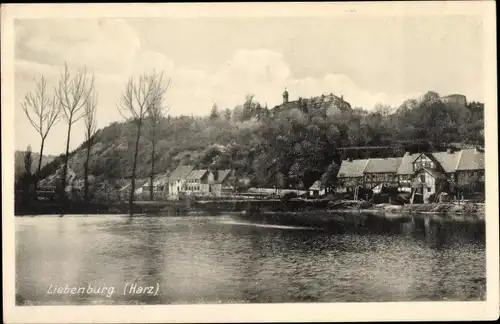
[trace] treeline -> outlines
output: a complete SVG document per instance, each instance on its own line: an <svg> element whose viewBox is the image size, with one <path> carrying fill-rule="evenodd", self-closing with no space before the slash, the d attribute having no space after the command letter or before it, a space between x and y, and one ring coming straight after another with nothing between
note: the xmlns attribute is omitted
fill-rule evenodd
<svg viewBox="0 0 500 324"><path fill-rule="evenodd" d="M232 109L219 109L215 104L206 117L173 116L161 116L155 124L155 143L148 136L137 136L138 123L134 119L121 123L114 123L96 132L91 150L88 173L96 177L96 182L150 177L155 173L166 173L181 165L190 164L198 168L234 169L239 179L247 179L247 185L264 187L307 188L315 181L320 179L325 185L333 185L341 160L346 158L377 157L401 155L407 150L443 149L451 143L484 144L484 104L472 102L464 106L442 102L438 93L428 92L420 98L410 99L395 108L379 104L369 111L361 108L347 109L333 109L328 105L308 105L312 100L302 100L303 105L290 106L286 109L269 109L256 102L252 96L247 96L242 104ZM84 165L87 155L86 142L69 157L69 165L80 177L84 175ZM146 114L141 125L144 135L152 133L152 123ZM62 159L56 159L42 170L43 174L53 172ZM373 149L348 149L348 147L376 147Z"/></svg>
<svg viewBox="0 0 500 324"><path fill-rule="evenodd" d="M74 180L73 171L69 171L70 158L77 159L81 166L79 172L84 181L83 200L87 204L91 201L90 184L89 178L95 176L90 173L92 151L98 140L97 136L97 115L98 95L95 85L95 79L93 74L88 73L86 68L71 70L66 63L64 69L52 91L48 89L47 82L43 75L35 82L35 89L26 93L21 104L27 118L40 137L40 151L36 168L33 173L33 157L30 145L24 155L24 172L16 178L16 202L28 205L39 198L37 188L45 178L57 174L54 186L59 202L64 204L70 203L73 197L73 192L68 192L72 187L67 185ZM132 211L132 204L140 140L145 136L152 145L150 178L152 184L155 171L155 147L157 140L157 132L158 124L164 116L163 100L168 88L170 81L164 83L163 74L152 71L129 79L117 105L119 112L133 127L135 148L132 161L130 207ZM67 125L65 141L66 152L42 168L43 153L45 144L52 127L62 119ZM69 150L73 126L80 121L84 122L85 141L74 153ZM148 130L144 132L147 123ZM93 166L93 173L97 169Z"/></svg>

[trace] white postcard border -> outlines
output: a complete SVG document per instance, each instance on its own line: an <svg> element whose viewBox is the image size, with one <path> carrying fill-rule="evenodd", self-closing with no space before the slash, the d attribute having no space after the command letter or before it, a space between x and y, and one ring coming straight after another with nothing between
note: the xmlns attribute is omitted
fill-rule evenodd
<svg viewBox="0 0 500 324"><path fill-rule="evenodd" d="M293 322L326 321L459 320L497 319L499 315L499 268L498 159L497 145L498 131L497 126L495 5L494 1L467 1L455 2L440 2L348 3L292 3L172 4L88 4L1 5L2 79L2 143L3 268L4 322L17 323L152 322L269 322L282 321ZM203 305L119 306L15 306L15 253L13 200L14 156L14 89L14 41L13 18L23 18L62 17L67 18L124 17L234 17L344 15L476 14L484 16L484 44L485 108L486 176L486 190L487 302L406 302L384 303L318 303Z"/></svg>

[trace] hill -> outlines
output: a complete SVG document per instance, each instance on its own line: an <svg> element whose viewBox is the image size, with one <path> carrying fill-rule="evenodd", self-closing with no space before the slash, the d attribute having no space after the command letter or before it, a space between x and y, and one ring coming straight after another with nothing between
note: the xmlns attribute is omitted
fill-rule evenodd
<svg viewBox="0 0 500 324"><path fill-rule="evenodd" d="M286 103L268 110L248 96L243 104L221 114L214 110L208 117L167 117L162 120L159 129L159 141L156 148L156 172L163 173L171 171L179 165L190 164L201 168L234 169L238 177L248 178L254 186L307 187L327 172L334 176L335 166L340 164L342 158L364 155L378 156L403 154L400 150L403 142L421 142L436 149L451 143L469 143L480 145L484 144L483 107L482 103L471 103L461 107L442 101L437 93L429 92L421 98L407 100L391 114L389 107L380 105L372 112L357 108L351 108L349 104L337 97L330 100L325 96ZM130 177L135 129L130 122L116 122L98 131L90 165L90 172L98 180L115 180ZM152 148L148 136L149 129L147 122L140 142L137 178L143 178L149 176ZM85 148L83 144L71 154L70 165L78 177L82 177ZM389 146L389 149L347 151L342 148L353 146ZM56 158L44 168L43 175L53 174L63 160Z"/></svg>
<svg viewBox="0 0 500 324"><path fill-rule="evenodd" d="M24 162L24 158L26 153L26 151L22 151L16 150L15 153L14 163L15 171L15 179L17 180L20 176L22 174L25 172ZM37 170L40 153L32 152L33 164L32 162L31 171L34 174ZM42 167L53 161L56 157L57 156L47 155L43 155L42 158Z"/></svg>

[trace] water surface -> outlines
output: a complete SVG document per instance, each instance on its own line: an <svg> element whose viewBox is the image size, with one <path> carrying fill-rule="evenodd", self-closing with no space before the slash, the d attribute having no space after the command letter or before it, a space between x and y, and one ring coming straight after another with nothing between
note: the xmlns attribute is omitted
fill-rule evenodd
<svg viewBox="0 0 500 324"><path fill-rule="evenodd" d="M485 258L484 223L440 222L423 218L390 221L373 217L356 221L354 226L338 226L342 231L316 227L269 224L239 219L235 216L199 217L155 217L141 216L132 218L108 215L58 217L50 216L16 217L16 299L18 304L180 304L203 303L336 302L428 301L433 300L484 300L485 286ZM93 289L84 293L57 293L57 287ZM124 292L126 284L129 290L132 283L136 293ZM152 287L151 291L139 292L138 287Z"/></svg>

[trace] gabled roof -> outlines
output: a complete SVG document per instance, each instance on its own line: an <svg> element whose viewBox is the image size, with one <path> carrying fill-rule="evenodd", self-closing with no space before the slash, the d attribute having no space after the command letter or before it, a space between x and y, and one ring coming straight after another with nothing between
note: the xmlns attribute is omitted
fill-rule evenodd
<svg viewBox="0 0 500 324"><path fill-rule="evenodd" d="M210 172L206 169L201 169L203 170L192 170L186 178L188 180L199 180L208 172Z"/></svg>
<svg viewBox="0 0 500 324"><path fill-rule="evenodd" d="M409 175L413 174L413 162L417 157L421 155L421 153L411 154L410 155L407 151L402 158L402 159L397 171L397 174L402 175Z"/></svg>
<svg viewBox="0 0 500 324"><path fill-rule="evenodd" d="M155 176L153 182L153 186L160 186L165 184L168 182L169 178L167 174L159 174ZM150 180L147 181L147 182L142 185L148 188L150 184Z"/></svg>
<svg viewBox="0 0 500 324"><path fill-rule="evenodd" d="M170 181L177 180L181 180L186 179L186 177L190 174L193 169L193 167L191 166L178 166L172 173L169 178Z"/></svg>
<svg viewBox="0 0 500 324"><path fill-rule="evenodd" d="M318 180L314 182L309 189L312 190L321 190L323 187L320 180Z"/></svg>
<svg viewBox="0 0 500 324"><path fill-rule="evenodd" d="M461 153L463 151L458 151L454 152L438 152L432 153L432 155L435 159L441 166L446 173L451 173L456 171L456 168L458 163L460 159Z"/></svg>
<svg viewBox="0 0 500 324"><path fill-rule="evenodd" d="M452 152L444 152L424 153L435 160L442 168L445 173L452 173L456 171L484 169L484 152L474 149L463 149L463 150ZM398 174L405 175L413 174L413 168L412 164L422 153L412 154L406 153L403 157L400 165L398 169Z"/></svg>
<svg viewBox="0 0 500 324"><path fill-rule="evenodd" d="M232 171L231 169L226 169L228 170L217 170L214 175L217 177L215 177L215 181L216 183L220 183L222 182L230 175Z"/></svg>
<svg viewBox="0 0 500 324"><path fill-rule="evenodd" d="M396 173L400 164L401 164L402 158L370 158L363 173Z"/></svg>
<svg viewBox="0 0 500 324"><path fill-rule="evenodd" d="M457 171L472 170L484 169L484 151L475 149L465 149L461 151L461 157L458 163L456 169Z"/></svg>
<svg viewBox="0 0 500 324"><path fill-rule="evenodd" d="M155 186L162 185L166 184L168 182L169 176L166 174L158 176L153 182L154 187Z"/></svg>
<svg viewBox="0 0 500 324"><path fill-rule="evenodd" d="M343 178L363 177L363 172L368 162L368 159L357 159L359 160L354 160L350 161L346 160L342 161L338 174L338 177Z"/></svg>

